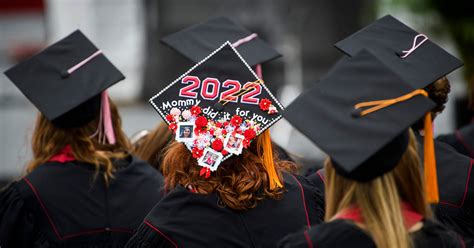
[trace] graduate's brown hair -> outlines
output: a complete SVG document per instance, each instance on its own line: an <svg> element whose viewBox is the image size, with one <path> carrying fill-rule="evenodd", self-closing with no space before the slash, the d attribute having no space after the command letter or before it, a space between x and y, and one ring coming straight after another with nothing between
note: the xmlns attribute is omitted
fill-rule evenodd
<svg viewBox="0 0 474 248"><path fill-rule="evenodd" d="M133 153L142 160L146 161L156 169L161 171L161 166L160 166L163 155L166 148L170 143L174 142L174 136L172 131L168 129L168 125L164 122L161 122L157 127L144 137L135 144L134 143Z"/></svg>
<svg viewBox="0 0 474 248"><path fill-rule="evenodd" d="M113 101L109 99L111 116L116 139L116 143L113 145L100 143L97 137L91 137L96 131L99 124L99 115L87 124L80 127L70 128L60 128L56 126L41 113L38 114L34 131L32 138L32 145L33 159L26 165L26 172L28 173L45 163L67 145L70 145L76 160L94 165L98 172L103 170L103 175L106 182L113 176L114 167L111 159L125 157L130 147L127 137L121 127L121 118L117 108Z"/></svg>
<svg viewBox="0 0 474 248"><path fill-rule="evenodd" d="M403 200L412 206L414 210L426 218L430 218L432 214L426 197L420 163L417 151L417 144L413 132L410 130L410 139L409 146L396 167L391 171L369 182L361 183L343 177L337 174L330 160L326 161L325 167L327 178L325 182L326 200L326 212L325 221L333 221L339 213L352 206L358 206L365 223L359 223L359 226L365 230L373 239L377 247L383 248L394 247L405 248L412 247L409 232L404 225L404 221L400 204Z"/></svg>
<svg viewBox="0 0 474 248"><path fill-rule="evenodd" d="M445 77L443 77L428 85L423 89L428 93L428 97L436 103L436 106L431 110L433 121L437 114L441 113L445 109L445 105L448 100L448 95L450 92L450 84L449 80ZM415 123L412 127L416 130L424 130L424 120L422 119Z"/></svg>
<svg viewBox="0 0 474 248"><path fill-rule="evenodd" d="M162 162L162 170L165 177L165 183L167 188L173 188L179 185L186 186L190 186L199 193L205 194L214 192L218 194L222 204L234 210L244 210L256 207L258 203L266 198L277 199L281 199L285 190L284 186L271 189L270 177L264 159L264 152L268 152L265 144L271 144L270 138L268 129L266 135L260 135L253 141L248 149L243 149L242 154L238 156L233 156L222 163L216 171L207 179L199 175L202 167L198 165L196 159L192 157L191 152L181 143L175 142L171 144L165 153ZM295 171L297 166L293 163L288 161L281 161L275 156L273 156L273 164L281 181L281 171Z"/></svg>

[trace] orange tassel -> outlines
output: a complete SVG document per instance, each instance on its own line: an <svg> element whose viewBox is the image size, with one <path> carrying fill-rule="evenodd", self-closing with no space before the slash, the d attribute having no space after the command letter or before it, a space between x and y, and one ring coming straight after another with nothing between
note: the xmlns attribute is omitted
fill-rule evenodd
<svg viewBox="0 0 474 248"><path fill-rule="evenodd" d="M439 198L437 176L436 165L434 144L433 135L432 123L431 112L429 112L425 115L424 132L424 174L425 186L427 201L432 204L435 204L439 202Z"/></svg>
<svg viewBox="0 0 474 248"><path fill-rule="evenodd" d="M437 179L436 165L434 144L431 111L425 114L424 133L425 131L424 140L424 175L426 196L428 203L435 204L439 202L438 184ZM400 102L408 100L417 95L422 95L428 98L428 93L422 89L418 89L396 98L357 103L354 107L356 109L371 107L363 110L359 113L360 116L364 116L371 113Z"/></svg>
<svg viewBox="0 0 474 248"><path fill-rule="evenodd" d="M263 141L261 145L263 148L262 160L267 172L269 179L269 186L271 190L272 190L278 187L283 187L283 186L277 172L274 164L273 155L272 145L271 143L270 132L269 130L265 130L261 135ZM258 147L258 150L261 151L261 147Z"/></svg>

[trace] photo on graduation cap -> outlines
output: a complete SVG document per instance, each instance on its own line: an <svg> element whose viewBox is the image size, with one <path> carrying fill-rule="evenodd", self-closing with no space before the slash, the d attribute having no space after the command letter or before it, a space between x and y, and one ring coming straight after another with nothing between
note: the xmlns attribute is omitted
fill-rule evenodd
<svg viewBox="0 0 474 248"><path fill-rule="evenodd" d="M200 157L198 161L198 164L204 167L206 167L210 169L212 171L216 170L218 165L220 164L223 156L220 152L218 152L210 148L206 148L205 150L204 148L203 156Z"/></svg>
<svg viewBox="0 0 474 248"><path fill-rule="evenodd" d="M243 135L236 134L234 135L227 135L227 136L224 143L224 149L230 153L236 154L237 155L241 154L243 147L243 142L245 138Z"/></svg>
<svg viewBox="0 0 474 248"><path fill-rule="evenodd" d="M227 41L201 61L150 99L150 102L176 135L176 140L185 144L202 167L202 174L208 177L211 171L216 171L220 163L234 154L238 155L249 146L253 139L272 125L282 117L279 113L283 109L281 105L233 46Z"/></svg>
<svg viewBox="0 0 474 248"><path fill-rule="evenodd" d="M177 126L176 136L175 139L180 142L190 142L193 140L194 136L194 132L195 126L193 122L179 122Z"/></svg>

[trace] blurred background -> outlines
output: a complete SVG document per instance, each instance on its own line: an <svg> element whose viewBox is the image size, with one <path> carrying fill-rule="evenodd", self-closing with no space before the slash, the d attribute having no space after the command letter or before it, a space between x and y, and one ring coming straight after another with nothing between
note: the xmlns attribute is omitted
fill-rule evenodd
<svg viewBox="0 0 474 248"><path fill-rule="evenodd" d="M317 0L226 0L0 0L0 72L36 53L46 46L79 29L87 35L127 77L124 81L112 87L108 92L119 105L126 133L130 136L141 129L150 129L162 121L146 101L153 95L193 65L171 49L159 43L159 39L166 35L216 16L226 16L260 36L283 54L282 58L263 65L263 73L267 84L282 102L285 107L302 91L313 84L341 57L341 53L334 48L333 44L383 15L390 14L423 33L450 52L464 60L465 66L448 76L452 84L452 90L446 111L435 120L435 134L448 133L470 121L471 114L467 109L474 79L474 12L464 0L335 0L331 1ZM25 164L31 158L30 141L37 110L2 73L0 79L0 185L21 175ZM304 169L321 165L324 154L283 119L271 129L274 141L287 150Z"/></svg>

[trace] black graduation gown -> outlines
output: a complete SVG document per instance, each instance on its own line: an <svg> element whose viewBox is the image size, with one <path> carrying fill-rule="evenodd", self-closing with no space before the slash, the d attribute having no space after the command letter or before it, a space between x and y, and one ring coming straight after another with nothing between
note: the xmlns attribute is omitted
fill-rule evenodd
<svg viewBox="0 0 474 248"><path fill-rule="evenodd" d="M113 162L117 169L107 188L100 173L94 180L95 170L92 165L75 161L66 163L49 162L42 165L20 180L9 185L0 195L0 248L38 247L44 248L51 247L123 247L147 214L161 198L161 193L160 189L163 185L163 177L148 164L132 156L128 156L126 159Z"/></svg>
<svg viewBox="0 0 474 248"><path fill-rule="evenodd" d="M433 207L436 218L447 227L455 231L462 236L466 243L467 247L472 247L474 243L474 176L471 178L473 161L472 159L459 153L452 147L442 142L435 141L435 153L437 169L438 183L440 203ZM417 136L418 142L420 146L420 156L423 160L423 137Z"/></svg>
<svg viewBox="0 0 474 248"><path fill-rule="evenodd" d="M289 161L294 162L294 160L293 160L285 149L279 145L273 142L272 143L272 144L274 151L277 155L280 160Z"/></svg>
<svg viewBox="0 0 474 248"><path fill-rule="evenodd" d="M437 140L446 143L450 145L460 153L470 157L474 159L474 123L471 123L452 133L454 134L441 135L437 137Z"/></svg>
<svg viewBox="0 0 474 248"><path fill-rule="evenodd" d="M323 218L322 201L319 191L303 177L284 173L285 186L287 191L281 200L266 199L255 208L245 211L235 211L226 207L222 207L216 194L203 195L190 192L182 187L178 187L166 195L154 208L145 219L137 232L127 245L127 247L255 247L275 247L277 241L289 233L298 231L320 222Z"/></svg>
<svg viewBox="0 0 474 248"><path fill-rule="evenodd" d="M325 177L326 177L324 168L322 169L320 169L313 173L307 176L307 178L311 183L317 187L324 197L325 189Z"/></svg>
<svg viewBox="0 0 474 248"><path fill-rule="evenodd" d="M364 231L357 226L350 220L336 220L313 227L307 231L289 235L281 240L277 247L284 248L298 248L302 247L309 248L315 247L322 248L328 247L349 248L356 248L360 247L369 248L376 248L375 244L370 236ZM423 228L410 234L415 248L421 247L438 248L464 247L463 241L457 234L434 222L429 220L423 220Z"/></svg>

